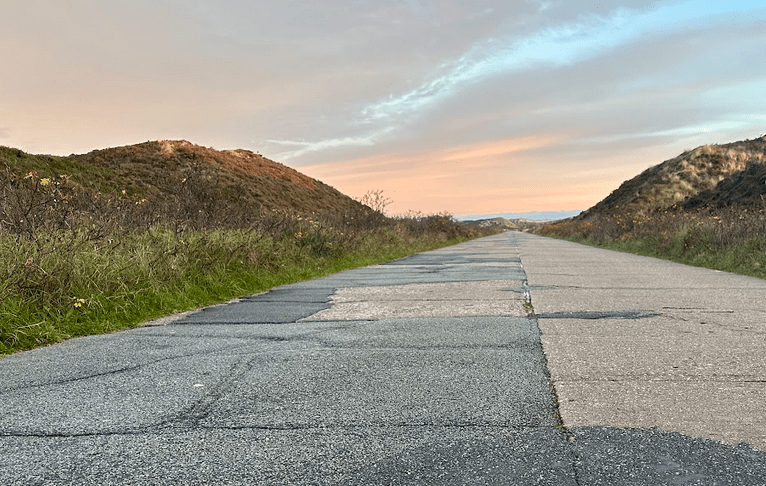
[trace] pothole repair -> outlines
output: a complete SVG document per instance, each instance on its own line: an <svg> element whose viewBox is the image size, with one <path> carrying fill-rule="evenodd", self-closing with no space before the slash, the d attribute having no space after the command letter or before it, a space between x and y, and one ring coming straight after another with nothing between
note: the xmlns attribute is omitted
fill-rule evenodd
<svg viewBox="0 0 766 486"><path fill-rule="evenodd" d="M524 292L519 292L522 282L517 280L491 280L489 281L471 281L413 284L386 286L340 288L332 297L332 306L302 320L313 321L379 320L385 319L430 317L504 316L526 317Z"/></svg>

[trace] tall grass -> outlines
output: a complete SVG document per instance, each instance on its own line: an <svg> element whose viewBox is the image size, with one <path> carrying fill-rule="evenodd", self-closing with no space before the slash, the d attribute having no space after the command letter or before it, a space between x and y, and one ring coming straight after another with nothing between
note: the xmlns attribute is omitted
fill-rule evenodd
<svg viewBox="0 0 766 486"><path fill-rule="evenodd" d="M53 343L75 336L116 331L140 325L147 320L261 291L281 284L317 277L348 268L381 262L478 236L477 230L462 225L446 214L389 219L381 210L364 206L342 213L301 215L275 212L259 213L234 203L202 184L191 183L182 188L184 196L169 203L160 196L92 193L63 175L43 177L34 170L19 177L7 168L0 177L0 355Z"/></svg>

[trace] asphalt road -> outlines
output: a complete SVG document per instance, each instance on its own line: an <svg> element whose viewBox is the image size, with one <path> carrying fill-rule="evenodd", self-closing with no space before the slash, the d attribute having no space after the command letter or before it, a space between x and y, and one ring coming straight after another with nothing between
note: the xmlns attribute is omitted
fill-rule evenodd
<svg viewBox="0 0 766 486"><path fill-rule="evenodd" d="M127 332L84 338L0 359L0 485L275 484L454 484L553 485L766 484L766 323L766 282L512 232L298 284Z"/></svg>

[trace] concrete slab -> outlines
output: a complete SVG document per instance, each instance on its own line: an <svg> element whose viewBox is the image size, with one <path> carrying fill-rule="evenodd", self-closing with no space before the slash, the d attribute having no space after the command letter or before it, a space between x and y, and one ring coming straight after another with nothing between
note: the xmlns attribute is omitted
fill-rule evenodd
<svg viewBox="0 0 766 486"><path fill-rule="evenodd" d="M766 381L766 361L763 357L765 339L763 333L745 329L731 329L712 324L686 322L664 317L629 320L584 320L566 319L540 320L543 348L551 353L548 363L552 380L608 380L637 379L649 381L715 380L724 378L730 380Z"/></svg>
<svg viewBox="0 0 766 486"><path fill-rule="evenodd" d="M759 449L766 450L766 433L762 425L766 410L766 403L763 399L766 393L766 385L762 382L748 382L720 379L691 381L599 380L594 382L576 381L556 381L555 385L559 398L559 408L563 422L572 426L601 425L607 423L613 427L646 429L656 427L666 431L678 432L690 437L699 437L717 440L730 444L746 442Z"/></svg>
<svg viewBox="0 0 766 486"><path fill-rule="evenodd" d="M340 288L332 297L332 306L304 319L304 321L324 320L328 321L430 317L493 316L526 316L523 282L518 280L498 280L466 281L456 282L426 283L419 284Z"/></svg>
<svg viewBox="0 0 766 486"><path fill-rule="evenodd" d="M532 301L541 331L541 339L565 427L596 426L644 428L659 427L666 431L724 441L732 445L744 441L766 450L766 406L763 398L766 394L766 281L583 246L563 241L527 236L521 239L520 252L531 289Z"/></svg>
<svg viewBox="0 0 766 486"><path fill-rule="evenodd" d="M675 309L702 310L731 313L742 311L756 311L763 312L766 307L766 290L758 289L739 289L730 292L724 287L714 289L654 288L615 288L596 287L586 288L541 289L533 293L532 301L538 314L560 311L564 309L571 311L584 311L632 309L644 309L659 312Z"/></svg>
<svg viewBox="0 0 766 486"><path fill-rule="evenodd" d="M519 294L523 294L523 282L519 280L486 280L482 281L434 283L422 284L396 285L377 287L345 288L338 289L331 297L331 304L355 302L365 302L371 300L383 300L402 301L461 300L465 301L478 300L515 300Z"/></svg>
<svg viewBox="0 0 766 486"><path fill-rule="evenodd" d="M494 279L504 277L510 277L507 272L504 274L495 274L490 277L477 271L472 272L454 273L448 273L430 272L416 275L410 274L380 274L375 277L366 277L335 279L324 281L309 281L283 286L282 288L292 289L319 288L323 288L330 284L335 288L358 287L369 287L426 283L458 282L463 281L483 281L489 278Z"/></svg>
<svg viewBox="0 0 766 486"><path fill-rule="evenodd" d="M565 424L590 425L608 424L617 427L655 427L723 441L734 444L744 440L766 450L766 430L760 417L766 416L766 361L763 356L766 346L763 332L660 316L653 318L630 320L540 320L543 344L552 378L559 396L559 409Z"/></svg>
<svg viewBox="0 0 766 486"><path fill-rule="evenodd" d="M396 348L404 349L417 348L500 348L523 347L529 349L539 349L539 330L532 320L524 318L502 317L465 317L448 319L440 318L422 318L367 321L322 322L327 328L312 335L325 346L360 349L371 348L377 349Z"/></svg>
<svg viewBox="0 0 766 486"><path fill-rule="evenodd" d="M763 358L765 335L748 329L738 330L699 322L681 321L661 316L656 318L614 320L608 319L596 320L554 319L539 320L544 350L549 351L549 370L554 381L592 380L624 380L631 379L649 381L697 381L725 379L735 381L766 381L766 362Z"/></svg>

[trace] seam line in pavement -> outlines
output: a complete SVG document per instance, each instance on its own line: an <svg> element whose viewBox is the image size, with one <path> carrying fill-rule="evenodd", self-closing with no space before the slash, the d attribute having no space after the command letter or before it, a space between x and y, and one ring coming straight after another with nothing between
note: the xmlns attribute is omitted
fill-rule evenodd
<svg viewBox="0 0 766 486"><path fill-rule="evenodd" d="M133 371L167 361L184 358L202 355L206 356L215 355L221 352L232 354L232 352L242 348L249 348L244 344L240 346L234 346L216 351L218 352L202 351L185 354L174 355L138 364L134 366L112 370L64 380L32 384L14 387L10 388L0 389L0 395L11 392L67 384ZM244 355L247 355L252 353L248 353Z"/></svg>
<svg viewBox="0 0 766 486"><path fill-rule="evenodd" d="M649 383L766 383L766 380L759 380L755 379L751 380L719 379L710 378L702 379L653 379L647 378L638 381ZM641 378L641 376L635 376L625 375L624 377L618 378L592 379L567 379L555 380L559 383L570 383L574 382L581 383L589 383L622 382L627 380L631 380L635 381Z"/></svg>
<svg viewBox="0 0 766 486"><path fill-rule="evenodd" d="M524 289L525 305L529 319L533 322L537 330L539 338L539 348L542 358L543 370L547 379L553 400L554 412L554 420L558 424L552 428L562 430L567 438L567 444L566 451L570 456L571 464L571 468L575 485L580 486L581 482L579 476L578 464L580 463L580 459L575 448L570 446L576 441L574 433L567 427L564 424L560 411L558 395L549 368L547 356L543 348L542 339L542 331L539 325L538 317L535 313L532 295L532 287L529 286L528 279L521 255L519 255L520 267L523 277L522 288Z"/></svg>

